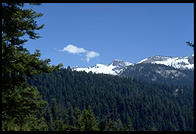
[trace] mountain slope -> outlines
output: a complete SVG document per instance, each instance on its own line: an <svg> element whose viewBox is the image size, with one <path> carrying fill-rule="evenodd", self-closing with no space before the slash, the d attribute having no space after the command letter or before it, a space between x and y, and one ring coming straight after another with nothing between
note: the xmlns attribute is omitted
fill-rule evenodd
<svg viewBox="0 0 196 134"><path fill-rule="evenodd" d="M160 64L141 63L139 64L135 64L134 66L130 66L125 69L121 74L120 76L132 78L140 81L144 81L150 83L157 83L169 85L182 86L180 87L186 86L192 88L194 87L194 70L188 70L176 69L176 68Z"/></svg>
<svg viewBox="0 0 196 134"><path fill-rule="evenodd" d="M192 54L191 56L179 57L158 56L154 56L146 58L135 64L116 59L111 63L107 65L99 64L94 65L96 66L85 68L80 68L78 67L71 70L80 71L90 72L98 74L101 73L105 74L116 75L124 77L127 77L141 81L151 83L157 83L170 85L181 86L186 86L192 88L194 87L194 55Z"/></svg>
<svg viewBox="0 0 196 134"><path fill-rule="evenodd" d="M84 71L88 73L89 72L95 73L97 74L101 73L106 74L116 75L120 75L128 66L132 66L132 67L138 64L145 63L156 64L165 65L170 67L174 67L176 69L189 70L193 70L194 68L194 56L193 54L190 56L181 57L177 57L159 56L154 56L146 58L137 63L134 64L129 62L124 61L117 59L116 59L111 63L107 65L101 64L97 64L94 66L85 68L77 67L73 68L73 70L78 71Z"/></svg>
<svg viewBox="0 0 196 134"><path fill-rule="evenodd" d="M144 63L158 64L162 64L164 65L173 67L179 69L194 69L194 55L190 55L192 56L179 57L175 57L161 56L154 56L146 58L137 63L137 64Z"/></svg>
<svg viewBox="0 0 196 134"><path fill-rule="evenodd" d="M86 68L82 68L76 67L78 68L73 68L73 70L78 71L84 71L88 73L88 72L92 72L97 74L100 73L106 74L117 75L121 73L127 66L132 65L133 65L133 63L127 62L125 62L121 60L115 59L117 60L115 60L111 63L107 65L101 64L96 64L95 66Z"/></svg>

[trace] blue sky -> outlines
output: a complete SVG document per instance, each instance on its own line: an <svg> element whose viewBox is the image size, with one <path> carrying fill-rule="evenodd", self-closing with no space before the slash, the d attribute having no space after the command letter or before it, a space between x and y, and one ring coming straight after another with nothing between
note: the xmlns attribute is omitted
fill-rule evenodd
<svg viewBox="0 0 196 134"><path fill-rule="evenodd" d="M192 3L168 3L163 4L143 3L85 3L44 3L39 6L24 6L30 8L38 12L42 12L44 15L37 20L39 24L45 24L45 27L37 32L43 37L36 40L29 40L24 47L28 48L32 54L38 48L41 52L41 59L50 58L51 60L51 64L56 65L61 62L65 66L78 66L85 67L94 65L98 63L107 64L111 62L115 59L119 59L135 63L147 57L156 55L169 56L187 56L193 54L193 49L187 46L185 42L188 41L194 42L194 11Z"/></svg>

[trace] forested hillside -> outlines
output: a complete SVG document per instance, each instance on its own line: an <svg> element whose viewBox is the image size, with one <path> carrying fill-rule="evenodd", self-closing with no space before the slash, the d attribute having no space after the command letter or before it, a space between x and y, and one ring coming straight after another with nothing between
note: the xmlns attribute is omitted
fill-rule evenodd
<svg viewBox="0 0 196 134"><path fill-rule="evenodd" d="M141 64L136 64L133 66L128 66L121 74L121 76L126 77L132 78L141 81L151 83L156 83L168 85L173 86L183 87L185 86L193 89L194 85L194 70L190 69L186 69L182 70L183 69L177 69L173 67L166 66L166 65L157 64L143 63L139 63Z"/></svg>
<svg viewBox="0 0 196 134"><path fill-rule="evenodd" d="M99 130L125 130L129 128L128 125L131 121L132 130L151 130L152 128L158 130L193 130L193 90L185 87L178 89L175 87L171 87L162 85L142 83L128 78L122 78L115 76L100 74L94 74L90 73L73 71L69 68L67 69L62 69L49 74L43 73L39 76L34 77L34 80L28 80L29 84L37 87L43 97L44 100L48 101L49 105L45 116L48 121L49 129L54 129L51 124L56 120L58 120L76 129L82 129L76 125L74 113L78 110L83 110L88 109L88 106L92 107L93 112L95 115ZM52 107L59 109L52 113Z"/></svg>
<svg viewBox="0 0 196 134"><path fill-rule="evenodd" d="M50 59L40 59L41 54L38 49L32 54L24 45L30 39L38 39L42 36L35 32L43 28L44 24L38 25L36 20L44 14L38 13L32 9L27 7L24 8L25 3L2 3L2 75L2 125L2 131L68 131L72 130L83 131L144 131L153 130L151 131L162 130L193 131L194 118L193 95L193 88L189 86L189 80L192 82L192 74L190 79L182 79L176 80L169 83L149 83L135 78L107 75L73 71L70 67L66 68L62 68L62 64L54 65L50 65ZM179 72L188 75L193 72ZM186 85L170 84L174 82L179 83ZM38 3L32 3L29 5L41 5ZM128 70L127 74L133 75ZM91 52L90 56L92 59L92 51ZM84 49L82 51L90 52ZM150 75L143 78L150 77Z"/></svg>

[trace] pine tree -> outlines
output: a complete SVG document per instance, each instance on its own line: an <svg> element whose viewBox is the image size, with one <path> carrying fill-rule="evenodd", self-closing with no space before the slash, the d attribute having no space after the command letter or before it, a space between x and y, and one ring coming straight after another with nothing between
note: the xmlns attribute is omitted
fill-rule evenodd
<svg viewBox="0 0 196 134"><path fill-rule="evenodd" d="M3 128L5 130L13 130L11 129L5 129L10 127L9 126L5 127L9 124L10 119L15 119L13 120L15 121L11 120L12 123L16 123L17 128L19 128L16 130L31 130L32 123L33 124L34 124L33 127L35 128L39 127L39 124L36 122L40 122L36 117L37 113L41 111L41 109L46 103L47 102L43 101L37 89L32 87L24 87L18 86L12 93L9 97L5 97L7 98L6 102L3 103L5 107L2 108L6 109L2 111L2 114L7 116L7 120L4 123L5 126ZM5 95L3 96L9 96L7 95L3 94ZM31 122L31 123L27 123L29 122ZM8 105L5 105L6 104ZM27 121L28 119L28 122Z"/></svg>
<svg viewBox="0 0 196 134"><path fill-rule="evenodd" d="M69 125L74 126L75 122L74 123L75 119L74 114L73 107L70 105L68 108L67 112L68 116L68 123Z"/></svg>
<svg viewBox="0 0 196 134"><path fill-rule="evenodd" d="M81 122L81 130L88 131L98 131L99 130L98 127L96 119L91 107L89 106L87 110L84 110L82 115Z"/></svg>
<svg viewBox="0 0 196 134"><path fill-rule="evenodd" d="M122 122L119 118L116 122L117 124L117 131L123 131L124 129Z"/></svg>
<svg viewBox="0 0 196 134"><path fill-rule="evenodd" d="M54 123L54 130L57 131L64 131L66 129L65 126L61 120L55 120Z"/></svg>
<svg viewBox="0 0 196 134"><path fill-rule="evenodd" d="M23 9L24 3L2 3L2 109L2 123L3 125L2 130L27 130L31 129L29 125L25 124L25 119L29 117L29 114L36 115L45 102L41 100L41 97L37 89L32 87L28 85L26 81L26 77L31 77L36 74L40 74L42 72L50 72L58 68L62 65L54 66L49 66L50 59L42 60L39 59L40 55L40 51L38 49L34 54L30 54L28 50L25 48L23 46L26 41L29 41L24 37L28 37L31 39L37 39L41 37L34 31L41 29L45 25L38 26L35 19L42 16L42 13L37 13L31 9ZM14 128L10 127L9 124L14 124ZM32 119L36 122L37 120Z"/></svg>
<svg viewBox="0 0 196 134"><path fill-rule="evenodd" d="M132 122L130 116L127 116L127 120L126 129L128 131L134 131L133 123Z"/></svg>
<svg viewBox="0 0 196 134"><path fill-rule="evenodd" d="M77 107L75 110L75 127L79 129L81 128L81 112L79 108Z"/></svg>
<svg viewBox="0 0 196 134"><path fill-rule="evenodd" d="M107 123L105 130L108 131L118 131L118 127L116 122L111 120Z"/></svg>

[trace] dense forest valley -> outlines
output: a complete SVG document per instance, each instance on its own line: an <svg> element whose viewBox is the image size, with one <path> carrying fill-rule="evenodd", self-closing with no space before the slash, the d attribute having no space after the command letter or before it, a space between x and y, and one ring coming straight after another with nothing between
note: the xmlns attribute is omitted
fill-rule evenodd
<svg viewBox="0 0 196 134"><path fill-rule="evenodd" d="M96 74L91 72L87 73L84 71L78 72L69 67L63 68L63 64L53 65L50 64L50 59L40 59L41 53L37 49L34 53L30 53L28 49L23 46L30 39L37 39L41 37L36 31L42 29L44 25L38 25L36 19L44 14L35 12L34 9L24 8L24 3L2 3L2 65L1 63L2 71L1 79L2 93L2 131L194 131L194 95L193 76L194 70L188 71L174 70L168 78L162 77L162 73L153 72L157 66L162 69L171 70L174 68L163 66L144 64L137 65L138 67L145 66L148 70L137 70L136 66L129 66L126 71L119 76L115 76L106 74ZM185 75L184 77L173 78L176 73ZM156 77L156 81L152 81L151 76ZM38 3L32 3L29 5L41 5ZM188 45L194 48L194 43ZM147 72L151 69L151 73Z"/></svg>
<svg viewBox="0 0 196 134"><path fill-rule="evenodd" d="M153 129L160 130L193 130L193 89L184 87L174 87L158 84L150 84L137 81L133 79L101 74L94 74L90 73L73 71L69 68L65 69L61 69L50 74L45 74L45 73L28 80L29 84L38 88L44 100L45 100L49 103L45 108L46 111L44 115L50 130L54 130L54 123L57 122L68 125L72 129L84 129L81 124L85 122L84 118L88 111L91 116L86 121L89 130L137 130L135 131L144 130L149 131ZM92 126L88 126L88 121Z"/></svg>

